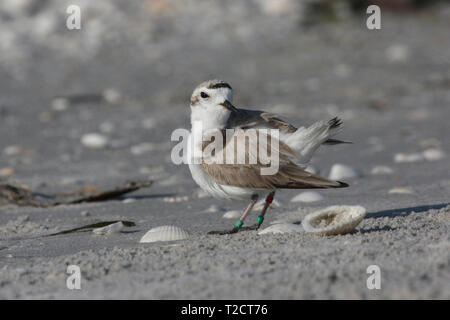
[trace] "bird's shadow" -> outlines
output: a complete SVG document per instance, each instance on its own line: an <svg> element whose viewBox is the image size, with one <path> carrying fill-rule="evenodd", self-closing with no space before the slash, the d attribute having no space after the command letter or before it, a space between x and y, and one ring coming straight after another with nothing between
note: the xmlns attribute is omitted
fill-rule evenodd
<svg viewBox="0 0 450 320"><path fill-rule="evenodd" d="M403 208L392 209L380 211L376 212L368 213L365 218L368 219L375 219L385 217L389 217L391 218L399 216L409 216L411 213L416 212L414 213L419 213L427 211L431 209L440 209L450 205L450 203L440 203L442 204L426 205L413 207Z"/></svg>
<svg viewBox="0 0 450 320"><path fill-rule="evenodd" d="M374 219L381 218L385 217L392 218L399 216L405 217L410 215L412 212L418 213L425 212L431 209L440 209L450 205L450 203L443 203L439 204L429 205L404 208L400 208L380 211L378 212L368 213L364 219ZM368 229L362 229L358 231L361 233L367 233L385 231L394 231L399 228L394 228L387 225L382 227L376 227ZM353 232L357 233L355 230Z"/></svg>

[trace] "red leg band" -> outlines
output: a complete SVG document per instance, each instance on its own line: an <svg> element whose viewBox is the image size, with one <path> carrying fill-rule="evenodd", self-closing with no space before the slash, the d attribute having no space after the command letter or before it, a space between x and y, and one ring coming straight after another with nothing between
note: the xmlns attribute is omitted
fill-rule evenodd
<svg viewBox="0 0 450 320"><path fill-rule="evenodd" d="M266 198L266 203L271 204L274 198L272 195L268 195Z"/></svg>

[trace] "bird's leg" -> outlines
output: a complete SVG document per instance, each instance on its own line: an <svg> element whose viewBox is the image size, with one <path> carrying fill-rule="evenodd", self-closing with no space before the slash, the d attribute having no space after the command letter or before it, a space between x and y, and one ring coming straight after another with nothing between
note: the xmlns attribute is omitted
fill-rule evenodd
<svg viewBox="0 0 450 320"><path fill-rule="evenodd" d="M210 234L220 234L220 235L237 233L241 228L243 224L245 219L252 209L256 202L258 198L258 195L253 195L250 203L240 218L234 225L233 229L229 230L219 231L212 231L207 233Z"/></svg>
<svg viewBox="0 0 450 320"><path fill-rule="evenodd" d="M257 223L253 225L248 227L244 227L243 229L248 230L258 230L261 224L263 223L265 214L266 212L273 200L274 199L275 191L272 191L266 198L264 206L260 214L257 218Z"/></svg>

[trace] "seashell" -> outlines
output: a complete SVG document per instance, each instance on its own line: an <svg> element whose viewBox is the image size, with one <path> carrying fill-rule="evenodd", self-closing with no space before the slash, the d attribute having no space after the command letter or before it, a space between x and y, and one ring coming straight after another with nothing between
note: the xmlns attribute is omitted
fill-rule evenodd
<svg viewBox="0 0 450 320"><path fill-rule="evenodd" d="M394 161L398 163L403 163L416 162L423 161L424 159L424 155L420 153L405 154L403 153L396 153L394 157Z"/></svg>
<svg viewBox="0 0 450 320"><path fill-rule="evenodd" d="M124 226L122 222L118 222L106 226L104 227L93 229L93 233L97 235L107 235L115 233L119 233L123 230Z"/></svg>
<svg viewBox="0 0 450 320"><path fill-rule="evenodd" d="M269 234L276 234L295 233L299 233L304 231L302 226L297 224L289 223L281 223L277 224L274 224L258 232L258 235Z"/></svg>
<svg viewBox="0 0 450 320"><path fill-rule="evenodd" d="M373 175L380 175L391 174L395 171L389 167L385 166L376 166L372 168L371 173Z"/></svg>
<svg viewBox="0 0 450 320"><path fill-rule="evenodd" d="M346 165L340 164L334 164L331 169L330 171L329 178L331 180L339 180L344 179L355 178L361 176L361 174L357 171L351 167Z"/></svg>
<svg viewBox="0 0 450 320"><path fill-rule="evenodd" d="M394 188L393 188L388 191L388 194L414 194L414 191L408 188L398 187Z"/></svg>
<svg viewBox="0 0 450 320"><path fill-rule="evenodd" d="M189 238L189 233L182 229L178 227L174 226L160 226L151 229L141 238L140 243L147 243L165 241L170 241L183 240Z"/></svg>
<svg viewBox="0 0 450 320"><path fill-rule="evenodd" d="M108 141L107 137L101 134L97 133L89 133L84 135L83 135L81 139L81 142L85 147L95 149L100 149L106 147L108 143Z"/></svg>
<svg viewBox="0 0 450 320"><path fill-rule="evenodd" d="M318 235L335 235L348 233L354 229L364 218L366 210L363 206L344 206L331 206L321 210L308 214L302 221L302 225L305 231L311 233Z"/></svg>
<svg viewBox="0 0 450 320"><path fill-rule="evenodd" d="M442 150L434 148L431 148L424 151L423 150L423 155L426 160L429 161L435 161L443 159L445 157L445 153Z"/></svg>
<svg viewBox="0 0 450 320"><path fill-rule="evenodd" d="M292 197L291 202L312 202L319 201L323 199L323 197L320 193L313 191L307 191L299 194L293 198Z"/></svg>
<svg viewBox="0 0 450 320"><path fill-rule="evenodd" d="M226 219L232 219L239 218L242 214L243 213L237 210L230 210L232 211L227 211L222 217Z"/></svg>

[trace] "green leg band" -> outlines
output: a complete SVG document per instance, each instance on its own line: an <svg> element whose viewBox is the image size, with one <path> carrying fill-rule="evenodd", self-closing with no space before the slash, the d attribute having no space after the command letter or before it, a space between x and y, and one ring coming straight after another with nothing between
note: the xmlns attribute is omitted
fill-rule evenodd
<svg viewBox="0 0 450 320"><path fill-rule="evenodd" d="M239 229L242 227L243 223L243 221L239 220L233 225Z"/></svg>
<svg viewBox="0 0 450 320"><path fill-rule="evenodd" d="M256 220L259 226L260 225L262 224L264 220L264 216L258 216Z"/></svg>

